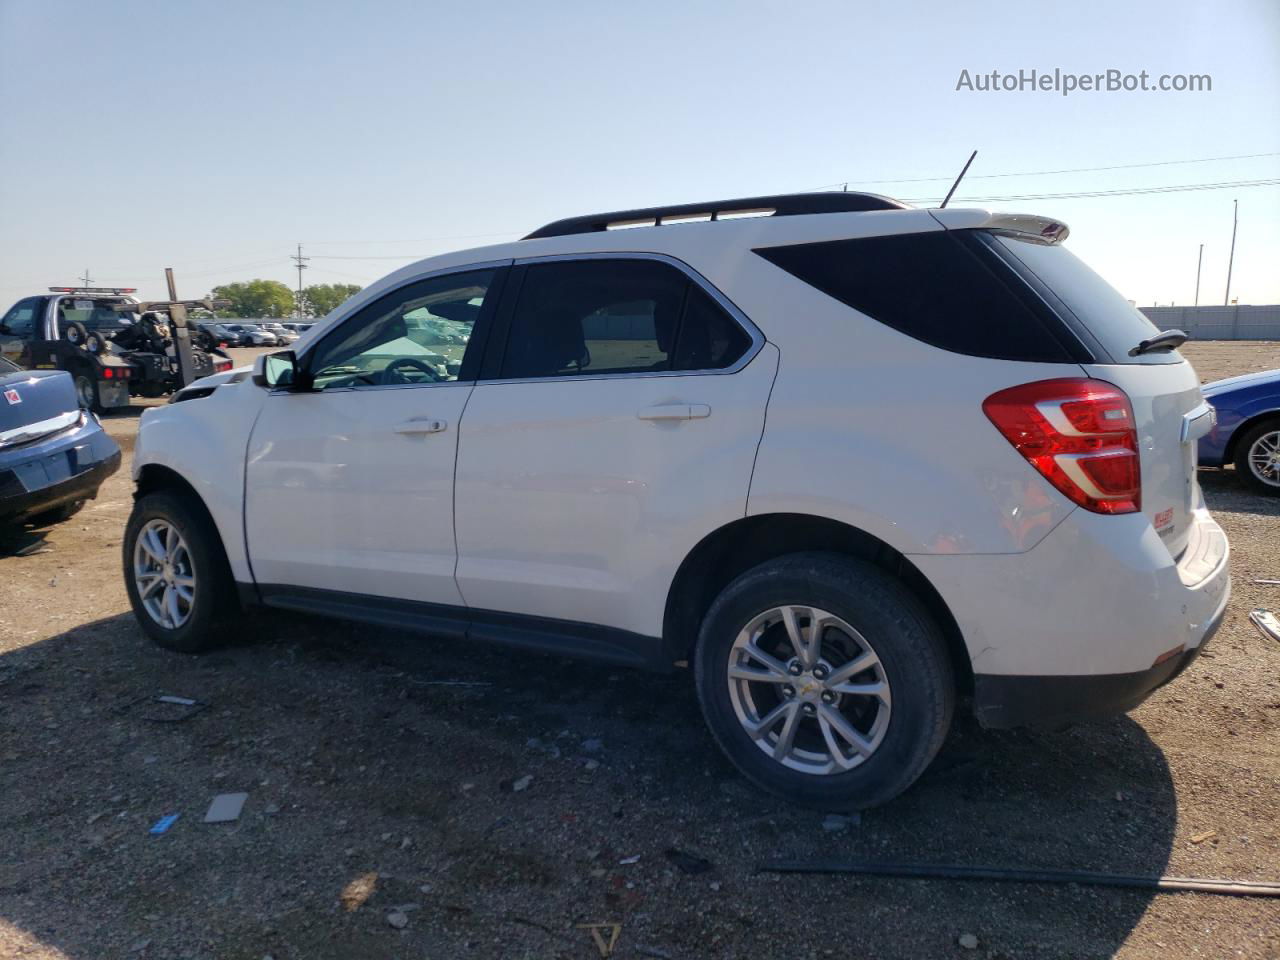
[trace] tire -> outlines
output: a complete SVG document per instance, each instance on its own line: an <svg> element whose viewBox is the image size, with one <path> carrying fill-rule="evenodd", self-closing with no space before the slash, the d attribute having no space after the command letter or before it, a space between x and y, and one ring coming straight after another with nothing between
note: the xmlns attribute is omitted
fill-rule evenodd
<svg viewBox="0 0 1280 960"><path fill-rule="evenodd" d="M63 522L78 514L85 504L86 500L77 500L33 516L27 522L36 526L48 526Z"/></svg>
<svg viewBox="0 0 1280 960"><path fill-rule="evenodd" d="M87 334L84 346L87 351L97 356L108 353L107 340L99 331L92 331Z"/></svg>
<svg viewBox="0 0 1280 960"><path fill-rule="evenodd" d="M1236 445L1234 461L1237 474L1256 492L1272 496L1280 496L1280 419L1272 418L1255 425L1242 435Z"/></svg>
<svg viewBox="0 0 1280 960"><path fill-rule="evenodd" d="M902 583L875 565L834 554L806 553L773 560L740 575L715 600L703 621L694 656L696 689L705 719L720 748L748 779L768 791L805 806L828 810L859 810L883 804L903 792L921 775L940 747L949 728L956 696L953 670L941 631L918 599ZM788 673L800 661L780 610L798 607L793 622L804 647L811 638L806 623L809 608L828 615L820 632L821 657L799 678ZM792 742L797 749L779 761L774 754L791 721L784 718L754 738L744 725L778 711L798 709ZM778 653L771 668L743 651L744 638L754 635L757 649ZM770 680L760 682L730 679L730 661ZM836 731L840 721L870 749L862 753ZM840 677L840 668L869 660L879 661L850 676ZM854 680L863 691L886 690L880 696L846 691ZM838 764L830 750L833 742L842 755ZM792 682L779 682L779 666ZM826 689L831 682L846 692Z"/></svg>
<svg viewBox="0 0 1280 960"><path fill-rule="evenodd" d="M82 408L99 414L104 412L104 408L101 403L96 380L82 373L75 375L74 381L78 402Z"/></svg>
<svg viewBox="0 0 1280 960"><path fill-rule="evenodd" d="M77 347L84 348L87 342L89 334L87 329L81 321L72 321L64 325L63 336L68 342Z"/></svg>
<svg viewBox="0 0 1280 960"><path fill-rule="evenodd" d="M186 653L197 653L212 649L233 634L235 621L241 616L231 572L217 531L204 506L179 493L164 491L148 494L135 503L123 539L123 570L128 597L141 627L159 647ZM172 586L164 582L151 598L164 609L170 588L176 592L177 616L164 623L143 599L141 590L153 583L146 579L140 588L138 573L141 569L163 571L165 567L138 544L145 530L163 537L171 560ZM180 588L184 578L194 582L186 589L190 597L184 601ZM165 535L172 528L180 539L181 549Z"/></svg>

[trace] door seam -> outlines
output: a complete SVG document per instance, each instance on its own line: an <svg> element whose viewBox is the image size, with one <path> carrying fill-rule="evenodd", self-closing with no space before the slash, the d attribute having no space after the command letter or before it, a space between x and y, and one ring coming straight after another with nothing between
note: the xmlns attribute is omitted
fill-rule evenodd
<svg viewBox="0 0 1280 960"><path fill-rule="evenodd" d="M451 489L451 510L453 538L455 549L453 576L455 587L464 607L469 610L470 606L463 592L458 576L458 572L460 557L460 548L458 540L457 505L457 481L461 434L467 408L478 383L473 381L468 392L458 419L455 438L455 450ZM471 626L468 620L468 631Z"/></svg>

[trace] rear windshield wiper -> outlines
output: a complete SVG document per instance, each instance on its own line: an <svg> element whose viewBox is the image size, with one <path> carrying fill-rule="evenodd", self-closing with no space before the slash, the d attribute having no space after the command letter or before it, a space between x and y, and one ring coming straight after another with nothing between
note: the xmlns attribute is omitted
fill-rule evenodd
<svg viewBox="0 0 1280 960"><path fill-rule="evenodd" d="M1142 341L1129 351L1129 356L1133 357L1157 351L1174 351L1189 339L1188 333L1178 329L1171 329L1160 333L1153 337Z"/></svg>

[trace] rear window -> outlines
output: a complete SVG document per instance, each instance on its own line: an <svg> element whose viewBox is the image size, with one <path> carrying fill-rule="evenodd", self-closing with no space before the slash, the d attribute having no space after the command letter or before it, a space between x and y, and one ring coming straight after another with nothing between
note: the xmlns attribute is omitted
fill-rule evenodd
<svg viewBox="0 0 1280 960"><path fill-rule="evenodd" d="M854 239L759 249L754 252L831 297L908 336L951 352L990 358L1042 362L1071 362L1071 337L1058 319L1036 301L1017 275L973 237L944 231Z"/></svg>
<svg viewBox="0 0 1280 960"><path fill-rule="evenodd" d="M63 300L59 308L62 325L77 321L83 324L87 330L115 330L134 322L134 311L115 312L110 305L124 302L120 300L96 300L68 297Z"/></svg>
<svg viewBox="0 0 1280 960"><path fill-rule="evenodd" d="M1114 362L1157 363L1176 363L1181 359L1176 351L1161 351L1130 358L1129 351L1142 341L1157 334L1159 329L1101 277L1067 249L1001 236L998 242L1045 285L1098 341Z"/></svg>

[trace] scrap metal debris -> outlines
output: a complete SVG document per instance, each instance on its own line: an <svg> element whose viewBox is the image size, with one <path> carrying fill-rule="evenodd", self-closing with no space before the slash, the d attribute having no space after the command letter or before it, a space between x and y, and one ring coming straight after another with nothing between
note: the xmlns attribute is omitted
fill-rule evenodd
<svg viewBox="0 0 1280 960"><path fill-rule="evenodd" d="M192 698L165 694L166 695L142 696L127 702L117 709L121 713L136 713L140 719L152 722L165 723L175 723L185 721L208 708L209 704Z"/></svg>
<svg viewBox="0 0 1280 960"><path fill-rule="evenodd" d="M248 795L246 792L221 794L214 797L204 818L205 823L230 822L239 818Z"/></svg>
<svg viewBox="0 0 1280 960"><path fill-rule="evenodd" d="M951 865L907 864L829 860L799 861L777 860L757 865L758 872L817 874L861 874L908 878L969 880L1056 884L1074 884L1184 892L1195 892L1235 896L1280 898L1280 882L1241 881L1210 878L1191 878L1162 875L1126 875L1084 871L1004 868Z"/></svg>
<svg viewBox="0 0 1280 960"><path fill-rule="evenodd" d="M1263 635L1280 642L1280 619L1275 614L1268 610L1260 608L1254 610L1249 614L1249 618Z"/></svg>

